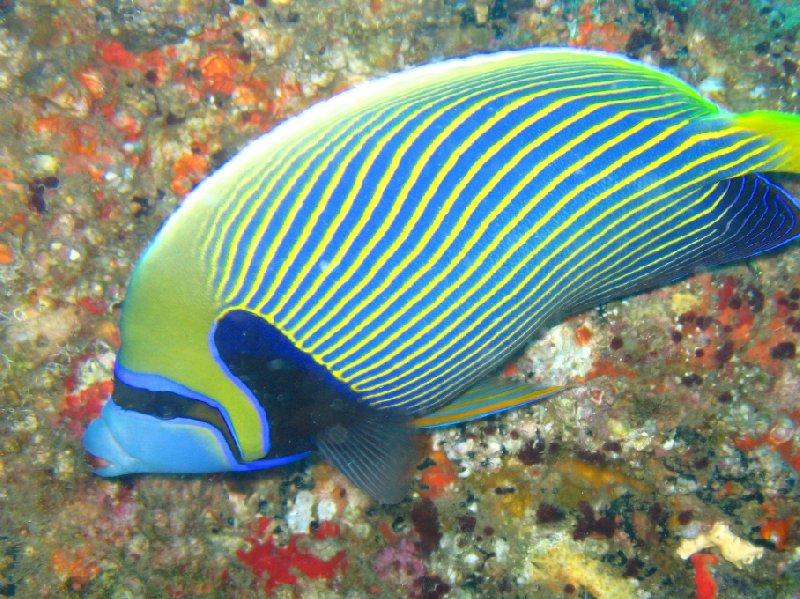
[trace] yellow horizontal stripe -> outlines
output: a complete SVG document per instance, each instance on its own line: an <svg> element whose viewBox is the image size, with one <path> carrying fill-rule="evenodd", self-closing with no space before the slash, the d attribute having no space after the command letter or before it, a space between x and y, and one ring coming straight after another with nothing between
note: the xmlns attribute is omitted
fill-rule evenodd
<svg viewBox="0 0 800 599"><path fill-rule="evenodd" d="M238 169L247 171L252 170L257 174L256 182L241 186L232 197L238 208L219 225L222 230L233 229L236 233L232 241L223 246L220 242L213 257L214 267L224 271L225 281L221 287L227 290L224 300L228 301L242 290L245 278L251 274L248 265L240 269L231 268L241 244L247 224L254 220L269 198L270 208L261 218L260 229L252 235L243 264L250 265L258 245L278 209L301 175L322 155L334 154L332 148L345 146L354 138L381 122L392 119L406 108L406 104L398 103L393 94L376 98L363 97L361 102L343 106L338 96L310 109L319 112L324 109L325 118L308 121L305 113L290 121L288 127L282 126L269 134L270 145L262 149L251 169ZM348 134L346 129L364 115L359 108L367 103L375 114ZM430 99L437 96L426 89L413 85L409 87L410 98L420 97ZM292 159L277 161L269 154L282 152L274 148L285 145L294 144L296 150L284 154ZM276 172L273 167L265 170L259 160L269 159L281 167ZM440 94L457 93L443 83ZM228 278L234 273L238 276L231 290ZM281 190L273 196L274 187L282 183ZM223 251L228 251L228 258L223 261L220 257ZM259 280L253 284L257 289L262 285ZM321 171L318 163L315 176ZM264 184L266 189L256 192Z"/></svg>
<svg viewBox="0 0 800 599"><path fill-rule="evenodd" d="M302 310L311 298L316 298L318 292L330 271L320 273L315 281L299 301L294 298L300 283L318 262L358 197L358 189L351 189L334 221L327 228L309 260L299 266L299 272L293 272L294 283L273 309L272 313L279 313L291 300L292 308L282 320L289 323ZM497 86L495 81L487 78L481 85L473 86L470 93L455 97L453 102L444 106L428 117L411 133L402 147L397 150L392 165L384 174L378 188L372 195L374 205L379 204L383 198L381 187L385 188L396 169L407 148L436 120L459 105L466 104ZM479 110L499 97L520 92L518 87L514 87L488 97L469 106L468 110L461 112L458 119L450 122L446 128L430 146L428 156L461 124ZM320 203L324 208L332 195L339 191L338 184L341 178L341 174L352 162L353 155L351 154L341 160L342 164L337 174L333 176ZM338 264L341 259L350 249L356 237L361 231L354 229L348 236L347 241L340 246L331 263ZM294 334L311 319L317 321L315 308L305 309L303 318L289 330ZM395 202L398 211L407 197L407 189L411 184L407 182L405 192L400 194ZM284 266L284 272L279 274L279 279L295 265L296 253ZM368 160L362 166L362 173L367 171L374 164ZM308 241L310 235L306 234L296 244L296 248ZM342 284L345 274L328 294L335 292ZM317 305L324 303L325 297L316 301ZM356 267L361 263L361 259L357 258L354 263ZM508 75L500 80L508 84ZM362 249L361 255L365 254L367 250ZM375 154L383 149L378 147ZM266 295L270 296L271 289Z"/></svg>
<svg viewBox="0 0 800 599"><path fill-rule="evenodd" d="M306 112L290 119L252 144L259 149L259 154L251 154L249 167L244 165L237 169L237 174L255 173L234 184L225 196L232 198L232 211L217 210L217 222L211 235L212 239L222 239L224 231L241 222L249 223L276 183L285 182L286 172L303 172L309 161L299 168L295 163L307 152L316 148L317 152L326 148L319 143L327 131L338 129L338 134L328 141L332 143L344 134L348 124L356 121L363 116L363 107L368 106L373 113L383 114L398 105L396 96L384 90L383 94L372 97L362 92L355 102L341 101L353 98L354 92L350 91L317 104ZM416 83L406 80L404 84L411 98L429 96L431 92L422 81ZM442 90L454 81L468 80L468 76L464 73L452 72L450 76L443 74L440 83ZM224 246L218 243L212 258L215 268L222 250L238 246L230 243ZM254 191L266 183L271 180L270 186L257 196L252 195ZM268 160L271 167L264 169L263 160ZM322 113L324 118L309 118L311 111L315 117ZM249 145L243 152L252 151ZM372 82L373 87L380 80Z"/></svg>
<svg viewBox="0 0 800 599"><path fill-rule="evenodd" d="M550 257L542 255L542 250L547 242L555 237L555 233L528 254L536 258L536 268L518 285L514 291L507 294L512 297L546 265L551 261ZM660 163L667 162L669 156L679 156L697 140L714 139L724 136L725 132L714 132L694 136L676 148L672 152L655 162ZM455 345L465 345L462 336L456 335L451 337L432 354L422 361L420 365L430 363L446 353ZM488 344L485 343L440 373L435 377L438 379L480 355L480 351ZM638 180L639 170L593 200L594 203L601 201L605 194L610 194L622 188L626 181L631 182ZM704 156L676 171L671 178L675 178L707 160L708 156ZM657 187L664 185L665 180L653 184L631 196L625 201L625 205ZM420 381L429 385L431 374L428 370L404 383L404 387ZM367 394L400 379L402 375L388 381L384 381L380 384L372 387L359 386L359 391ZM540 291L543 284L541 282L514 306L518 307L537 295ZM661 195L661 198L692 185L696 185L698 181L692 181ZM491 338L495 340L500 336L512 325L506 324ZM493 298L497 292L497 285L494 289L483 292L483 297ZM500 318L496 319L495 323L504 322L508 323L508 319L513 308ZM467 313L461 318L467 318L480 307L471 305ZM507 276L508 280L528 261L524 261L511 273ZM731 152L738 148L738 144L735 148L728 147L724 149L728 152ZM408 394L412 396L416 389L409 389ZM482 328L486 330L492 330L491 326ZM397 405L404 405L405 402L400 401ZM438 338L444 338L444 332ZM480 326L480 321L474 325ZM616 206L622 207L623 203ZM739 145L747 142L743 141ZM525 242L520 240L520 244Z"/></svg>
<svg viewBox="0 0 800 599"><path fill-rule="evenodd" d="M501 338L516 334L520 331L529 330L535 322L540 322L548 312L547 305L557 303L553 300L549 300L544 306L537 306L535 311L528 310L517 316L509 326L515 325L514 331L501 330L485 340L469 354L463 356L461 360L453 364L444 371L438 374L434 380L443 380L440 384L430 387L431 379L426 380L426 393L431 393L433 398L437 396L436 389L447 390L459 377L459 367L470 362L476 356L480 355L482 360L492 359L491 355L481 354L485 350L490 350L495 353L491 348L496 346L497 341ZM673 229L666 230L661 226L657 224L646 231L651 234L655 231L662 232L652 237L652 241L643 245L634 243L633 240L612 254L620 254L633 247L645 252L641 256L660 255L666 246L660 245L648 251L643 251L656 241L673 233ZM561 305L575 305L577 292L570 289L571 293L565 297L563 293L556 294ZM625 272L625 276L616 276L611 279L622 281L620 288L627 288L634 279L629 272ZM604 268L603 272L619 273L614 267L623 263L627 258L627 253L613 264ZM653 268L657 261L647 265L645 276L649 276L659 268ZM703 201L702 198L688 207L684 211ZM710 234L699 238L698 242L706 239ZM591 280L597 279L600 275L592 275ZM639 272L644 269L640 268L631 272ZM607 261L598 262L598 267ZM645 237L644 233L636 239ZM595 254L602 255L602 251ZM713 207L706 212L710 213ZM631 229L637 226L632 224ZM448 373L453 374L447 378Z"/></svg>
<svg viewBox="0 0 800 599"><path fill-rule="evenodd" d="M231 221L235 222L237 213L243 207L241 202L231 201L227 198L241 198L242 190L252 187L254 180L262 180L271 176L273 171L287 162L281 159L290 155L307 140L298 136L292 143L288 143L275 153L274 159L270 163L270 168L246 170L247 176L234 179L233 174L240 175L238 171L227 174L227 169L220 170L214 177L219 178L223 174L227 175L224 182L217 187L225 190L224 196L220 195L216 200L221 203L213 212L207 228L208 233L201 249L204 260L212 269L216 269L216 260L224 248L217 242L222 238ZM222 202L224 197L228 201Z"/></svg>
<svg viewBox="0 0 800 599"><path fill-rule="evenodd" d="M308 153L300 163L292 167L291 172L282 172L276 176L273 186L282 181L277 193L272 194L266 189L262 198L269 198L269 210L261 219L258 227L248 240L244 240L245 228L253 219L258 217L258 210L263 207L264 202L250 200L252 205L238 225L239 230L232 244L233 249L243 244L247 246L241 268L234 268L235 251L230 253L224 268L236 276L229 292L230 297L237 295L248 285L248 292L242 303L246 306L259 291L267 269L271 264L279 243L284 240L285 235L310 192L311 187L316 183L320 172L329 166L340 151L355 139L361 137L366 140L365 132L393 118L405 108L401 106L387 108L377 112L351 131L345 133L345 128L333 135L325 135L323 131L318 131L313 137L317 142L311 146L315 149ZM290 194L293 194L291 208L288 215L283 222L280 232L273 237L256 275L253 275L255 256L278 209L285 206ZM295 190L301 177L313 166L313 172L299 192ZM326 141L319 144L320 138ZM335 131L335 122L331 129ZM357 151L359 145L351 151Z"/></svg>
<svg viewBox="0 0 800 599"><path fill-rule="evenodd" d="M522 397L516 396L503 401L499 401L489 406L484 405L471 410L455 410L451 413L438 413L433 415L416 418L412 421L414 426L422 428L461 422L485 416L521 405L534 402L538 399L556 393L565 387L555 386L536 390ZM500 393L499 397L504 396ZM457 407L461 407L460 403Z"/></svg>
<svg viewBox="0 0 800 599"><path fill-rule="evenodd" d="M592 134L586 131L567 142L559 150L540 161L515 186L507 195L497 201L495 206L467 240L456 256L445 265L436 264L436 276L401 307L397 309L375 330L355 344L350 344L336 359L341 363L347 362L347 373L341 373L354 381L364 374L352 370L362 363L369 362L368 368L379 366L396 357L399 352L416 342L416 337L405 341L389 356L375 362L374 354L396 343L408 330L439 307L428 301L436 286L446 278L484 236L490 224L506 212L509 206L525 186L543 171L557 158L569 152ZM508 173L512 171L522 160L544 144L566 127L579 122L604 106L629 103L628 97L600 105L596 104L582 109L539 135L509 158L507 166L496 173L471 202L477 204L485 200ZM513 215L502 231L458 279L452 287L463 285L481 266L483 261L536 205L545 195L539 193L525 209ZM414 306L420 302L424 305L413 316L399 328L393 327ZM363 347L374 340L380 335L383 340L368 353L363 352ZM601 94L605 96L627 93L628 90L611 90ZM525 122L530 126L541 118L538 113ZM575 98L565 98L558 102L557 109L567 104ZM449 312L438 315L437 322L449 316ZM386 335L385 330L392 330L391 335ZM358 356L361 351L360 357L350 360L351 356ZM335 347L344 346L340 343Z"/></svg>
<svg viewBox="0 0 800 599"><path fill-rule="evenodd" d="M280 241L284 239L303 201L307 199L311 186L317 182L323 170L318 167L309 177L309 184L302 194L294 198L292 217L285 221L282 229L275 238L260 268L251 280L251 291L245 301L247 304L253 300L257 291L260 298L255 310L263 311L267 303L274 298L275 291L282 282L294 261L288 260L280 266L280 274L275 276L268 286L264 285L267 270L274 262L275 252ZM389 139L397 135L409 123L438 102L452 100L448 106L463 100L464 96L462 87L442 87L435 93L421 94L419 106L392 127L381 139ZM344 158L339 155L352 142L352 138L339 145L330 154L328 162L335 159L340 163L339 176L351 164L355 155L374 139L375 135L368 135L360 131L359 140L355 145L351 145ZM383 144L376 144L359 169L354 183L341 205L346 208L352 207L371 167L383 149ZM358 223L353 229L343 247L349 247L358 232L368 220L377 202L377 198L373 197ZM323 194L326 202L338 191L339 175L331 178ZM404 102L398 102L398 113L414 103L410 97ZM493 80L489 77L484 87L490 88ZM340 214L340 222L347 216L343 210ZM273 318L278 309L272 308L270 317ZM256 242L260 239L263 233L254 236ZM295 245L295 259L300 246ZM479 88L473 95L480 94L483 88ZM276 203L283 199L278 197ZM299 281L298 277L294 276L295 280ZM340 248L340 255L344 252ZM335 257L332 262L337 263Z"/></svg>
<svg viewBox="0 0 800 599"><path fill-rule="evenodd" d="M436 336L407 355L399 359L399 354L416 343L452 315L476 293L480 293L483 299L472 304L467 311L470 315L487 301L495 301L493 294L510 280L511 274L507 273L501 282L489 290L483 287L509 260L513 254L534 235L547 222L555 217L573 197L577 196L581 190L575 188L551 206L541 222L530 229L509 249L501 256L492 258L492 266L466 289L469 279L483 264L500 244L533 208L551 193L571 175L603 153L608 146L618 144L629 136L626 131L585 155L548 182L525 207L511 218L489 246L449 288L438 292L446 296L458 289L459 300L446 312L439 314L424 327L394 348L394 343L414 325L438 306L430 304L378 346L376 352L392 345L393 351L382 358L367 365L369 371L388 362L392 362L392 370L400 370L411 360L415 359L452 331L465 317L460 315ZM513 198L543 170L553 162L609 126L641 110L627 109L581 132L542 161L508 193L507 198ZM363 371L351 370L365 361L363 357L347 365L347 378L359 381L359 390L367 392L373 389L369 384L370 379L385 376L386 370L375 377L367 377ZM629 97L624 99L589 106L565 121L578 122L598 109L619 104L631 104ZM433 291L432 286L437 280L419 292L416 298L424 298ZM540 243L539 247L531 251L531 256L541 252L544 243ZM464 259L463 249L455 261ZM652 100L658 97L646 96L641 100ZM496 217L493 213L486 221L492 221ZM396 377L381 384L385 384L395 381ZM500 203L506 205L511 199Z"/></svg>
<svg viewBox="0 0 800 599"><path fill-rule="evenodd" d="M230 260L222 260L223 255L232 256L240 246L244 227L253 220L255 213L263 207L262 202L257 200L256 190L263 188L260 198L267 197L277 184L286 180L287 173L295 171L297 162L304 154L318 143L318 138L294 132L294 128L283 125L264 138L260 138L253 144L263 144L258 154L248 147L243 152L251 152L247 166L240 167L235 172L242 180L232 182L232 188L219 191L223 195L231 208L217 210L210 237L213 244L209 259L214 280L221 280L218 290L218 298L225 298L223 302L231 295L228 291L229 280L233 272L224 266ZM231 231L234 235L232 239L227 238ZM266 216L271 219L271 212ZM320 123L320 128L326 126Z"/></svg>
<svg viewBox="0 0 800 599"><path fill-rule="evenodd" d="M417 282L429 269L434 267L448 247L438 245L425 265L410 276L409 280L378 306L374 304L374 299L378 297L404 270L427 246L447 216L459 200L463 191L486 164L508 145L519 139L532 124L570 103L579 101L579 97L568 97L552 102L529 117L492 145L476 163L472 164L442 203L433 223L423 232L421 237L402 262L387 274L380 272L384 262L379 259L368 274L357 282L353 282L351 291L332 308L315 319L315 325L307 334L310 339L319 331L325 330L324 334L313 343L312 350L319 351L323 345L331 339L338 340L325 349L325 353L336 353L340 348L351 344L352 340L384 313L385 309ZM568 90L581 90L607 86L609 82L604 80L597 82L583 82L575 84L553 86L516 101L505 110L501 111L462 142L460 151L455 152L443 166L423 197L417 200L420 214L437 191L444 178L450 174L465 151L498 122L524 103ZM467 206L460 209L461 216L450 234L455 238L464 228L468 220L484 201L490 190L488 185L484 193L472 198ZM378 285L358 305L347 314L339 314L344 305L369 285ZM519 156L509 162L502 172L509 172L523 157ZM346 359L358 349L338 356L337 360ZM402 239L392 246L391 251L395 251L406 240ZM316 312L310 312L297 328L306 323ZM381 331L392 324L391 320L381 324ZM373 310L368 314L360 314L368 307ZM340 316L337 321L328 326L335 316ZM371 336L362 341L366 344L371 340ZM324 305L327 296L318 302ZM380 274L381 283L374 280ZM573 81L574 77L565 80ZM392 254L386 251L385 256Z"/></svg>
<svg viewBox="0 0 800 599"><path fill-rule="evenodd" d="M517 317L511 317L515 310L525 305L535 297L541 286L545 283L544 279L540 284L515 304L505 313L495 319L491 325L485 327L485 330L493 330L493 327L502 323L506 324L468 354L464 355L459 361L452 364L446 369L436 375L435 379L440 379L450 372L455 372L454 377L458 377L458 368L471 362L479 357L484 361L487 357L484 351L495 343L499 338L512 336L518 333L524 326L517 326L515 330L509 332L509 329L520 319ZM630 272L626 273L624 287L628 287L631 281L636 281L630 277L634 273L646 270L645 277L652 275L654 263L665 262L667 258L683 254L688 251L687 248L698 243L701 238L696 238L693 244L684 244L678 249L669 253L663 254L665 247L675 245L679 241L672 241L666 246L658 246L646 252L639 251L637 254L643 257L654 255L663 256L659 260L644 267L640 267ZM599 278L604 273L614 269L615 266L624 261L624 257L618 262L598 271L593 270L593 275L589 281ZM558 302L559 294L551 296L548 294L549 299L545 304L538 312L542 312L546 313L545 307L549 305L557 302L562 304L570 305L569 301L562 300ZM723 196L720 196L714 204L710 208L686 222L696 220L700 217L711 213L717 207ZM675 229L665 229L656 225L650 231L659 230L663 232L653 238L654 241L672 233ZM439 386L432 388L428 385L432 380L423 375L412 380L424 380L426 387L426 393L430 393ZM757 150L747 155L740 160L733 163L734 166L740 163L746 162L753 156L763 152L763 150ZM678 190L688 188L697 184L699 180L695 180L675 189ZM719 221L723 217L721 215L711 223L699 230L708 229L711 225ZM718 172L729 168L730 164L707 174L713 175ZM589 245L589 241L571 255L574 256L578 254L582 248L583 249ZM548 289L558 289L558 283L549 286ZM567 274L559 279L559 283L567 279ZM664 194L653 201L659 201L667 195ZM680 237L679 240L685 240L689 234ZM602 255L602 251L600 250L593 255ZM414 391L412 388L408 393L413 396ZM396 405L403 405L405 402L400 401ZM699 163L704 159L698 159L695 163ZM559 269L557 267L550 271L554 272ZM569 259L562 261L561 266ZM440 386L447 385L444 381ZM767 164L771 161L768 160L763 163ZM694 238L697 232L691 234ZM442 350L438 353L443 353L447 350ZM637 248L643 249L639 244ZM509 294L513 297L516 293ZM761 165L755 165L756 168ZM375 402L379 404L384 402ZM549 256L546 260L550 260Z"/></svg>

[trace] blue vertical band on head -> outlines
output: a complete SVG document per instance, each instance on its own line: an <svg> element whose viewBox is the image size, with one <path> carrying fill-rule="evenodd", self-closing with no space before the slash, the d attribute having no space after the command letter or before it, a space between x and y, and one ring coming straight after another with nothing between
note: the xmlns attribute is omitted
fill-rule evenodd
<svg viewBox="0 0 800 599"><path fill-rule="evenodd" d="M264 409L251 390L237 377L232 373L225 362L220 355L216 342L216 334L221 319L218 319L211 328L209 332L208 341L209 350L211 355L220 368L250 402L259 419L261 434L262 450L264 455L268 454L270 447L270 429L268 419ZM238 438L236 431L231 424L226 408L222 413L234 438Z"/></svg>

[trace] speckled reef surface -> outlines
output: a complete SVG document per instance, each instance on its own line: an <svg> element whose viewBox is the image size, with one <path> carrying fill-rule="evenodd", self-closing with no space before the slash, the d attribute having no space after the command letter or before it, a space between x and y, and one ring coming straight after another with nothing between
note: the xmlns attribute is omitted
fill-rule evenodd
<svg viewBox="0 0 800 599"><path fill-rule="evenodd" d="M768 108L799 112L800 10L791 2L630 0L583 3L572 0L256 0L220 1L0 0L0 596L35 597L699 597L795 597L800 595L800 363L800 247L697 276L687 281L571 318L541 335L505 373L535 381L579 383L575 388L537 406L426 436L430 447L406 500L390 508L375 505L321 459L251 475L101 479L91 475L79 437L110 391L120 303L131 268L153 233L191 187L252 138L312 103L373 76L445 57L534 45L574 45L620 51L668 69L731 109ZM797 195L798 180L780 180Z"/></svg>

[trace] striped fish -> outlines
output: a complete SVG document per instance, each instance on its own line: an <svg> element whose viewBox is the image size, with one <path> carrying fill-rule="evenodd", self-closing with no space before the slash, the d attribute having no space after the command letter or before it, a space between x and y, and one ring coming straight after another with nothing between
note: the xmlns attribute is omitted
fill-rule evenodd
<svg viewBox="0 0 800 599"><path fill-rule="evenodd" d="M568 49L540 49L478 56L416 68L362 85L313 107L253 142L190 194L153 241L134 271L123 309L114 394L85 435L85 447L103 463L96 473L246 471L284 464L319 450L363 490L385 503L402 499L415 457L412 426L437 426L479 417L538 400L558 390L485 379L552 319L687 276L697 270L775 249L799 236L798 206L788 193L759 173L767 171L800 172L800 117L776 112L727 113L666 73L615 55Z"/></svg>

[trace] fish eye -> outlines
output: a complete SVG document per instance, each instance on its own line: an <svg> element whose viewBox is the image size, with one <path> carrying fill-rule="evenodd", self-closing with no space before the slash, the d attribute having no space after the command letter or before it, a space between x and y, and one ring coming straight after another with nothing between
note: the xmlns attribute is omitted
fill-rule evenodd
<svg viewBox="0 0 800 599"><path fill-rule="evenodd" d="M152 414L156 417L162 420L169 420L174 419L179 414L173 401L159 401L157 400L152 407Z"/></svg>

